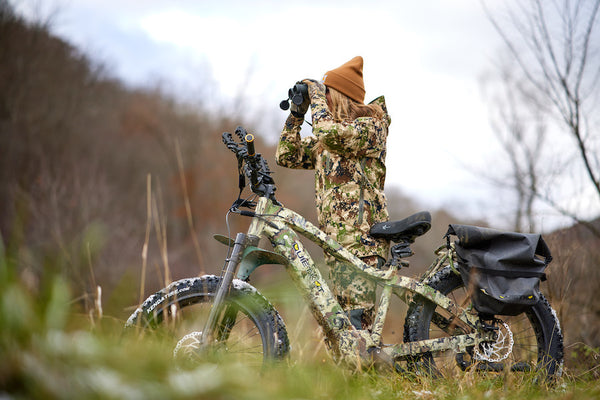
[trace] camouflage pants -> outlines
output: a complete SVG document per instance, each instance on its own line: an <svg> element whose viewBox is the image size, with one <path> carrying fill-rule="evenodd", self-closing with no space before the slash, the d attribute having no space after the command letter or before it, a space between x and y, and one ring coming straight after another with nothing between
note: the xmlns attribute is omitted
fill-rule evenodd
<svg viewBox="0 0 600 400"><path fill-rule="evenodd" d="M363 329L369 329L373 322L376 297L376 284L365 277L357 271L347 264L339 262L333 257L326 255L326 261L329 268L329 276L332 283L332 288L333 292L344 311L363 309L362 320ZM385 263L384 259L376 255L361 258L363 262L373 267L379 268Z"/></svg>

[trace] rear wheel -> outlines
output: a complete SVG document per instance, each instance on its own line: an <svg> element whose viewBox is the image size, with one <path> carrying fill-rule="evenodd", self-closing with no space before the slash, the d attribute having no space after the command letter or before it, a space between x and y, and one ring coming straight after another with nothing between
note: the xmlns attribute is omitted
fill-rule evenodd
<svg viewBox="0 0 600 400"><path fill-rule="evenodd" d="M535 372L545 377L557 377L562 373L563 353L563 339L558 320L555 313L543 295L539 302L526 312L516 316L499 316L491 322L498 328L499 338L494 344L482 344L477 348L470 347L463 353L446 352L434 353L427 353L411 359L409 367L416 372L451 377L462 371L473 368L483 371ZM410 305L405 323L404 334L405 342L417 341L427 339L440 338L472 332L467 325L451 320L451 315L439 306L417 295ZM476 313L470 302L470 298L460 276L447 266L431 278L428 285L446 295L463 308Z"/></svg>
<svg viewBox="0 0 600 400"><path fill-rule="evenodd" d="M190 360L200 360L210 356L226 355L228 357L238 357L246 363L261 364L266 360L281 359L289 353L289 343L284 323L280 316L270 303L250 285L237 279L233 281L230 294L227 298L218 322L213 342L208 346L202 345L200 339L220 281L219 277L207 275L201 277L181 280L173 283L166 288L149 297L130 317L127 322L128 327L137 327L158 332L162 335L172 348L175 357Z"/></svg>

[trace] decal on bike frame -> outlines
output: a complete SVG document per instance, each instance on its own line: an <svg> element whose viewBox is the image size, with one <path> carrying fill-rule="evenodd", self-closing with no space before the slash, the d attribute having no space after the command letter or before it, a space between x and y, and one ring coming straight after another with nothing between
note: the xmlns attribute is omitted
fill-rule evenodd
<svg viewBox="0 0 600 400"><path fill-rule="evenodd" d="M307 258L303 255L302 251L299 246L298 243L294 243L293 246L294 251L296 255L301 262L304 267L308 268L310 268L310 264ZM312 274L311 279L318 288L321 289L321 284L318 279L316 275ZM308 269L308 272L312 270Z"/></svg>

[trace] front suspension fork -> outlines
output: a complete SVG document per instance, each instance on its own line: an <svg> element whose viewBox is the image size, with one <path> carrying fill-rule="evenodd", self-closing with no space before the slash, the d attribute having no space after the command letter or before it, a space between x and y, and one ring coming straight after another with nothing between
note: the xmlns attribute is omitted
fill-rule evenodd
<svg viewBox="0 0 600 400"><path fill-rule="evenodd" d="M214 336L218 319L222 311L225 299L229 295L232 283L237 269L241 261L243 253L247 244L247 236L243 233L237 233L230 257L227 260L227 264L223 271L221 281L214 298L213 305L211 309L202 333L201 343L206 344L210 343L214 340Z"/></svg>

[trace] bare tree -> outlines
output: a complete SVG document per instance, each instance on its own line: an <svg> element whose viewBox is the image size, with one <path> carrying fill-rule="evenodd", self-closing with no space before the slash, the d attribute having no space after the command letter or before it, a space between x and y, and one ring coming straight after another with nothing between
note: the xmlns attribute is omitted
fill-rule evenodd
<svg viewBox="0 0 600 400"><path fill-rule="evenodd" d="M596 129L593 118L598 105L598 83L600 76L600 35L596 26L600 7L600 0L554 0L548 1L532 0L505 3L505 13L490 10L484 3L486 14L503 41L529 85L529 93L536 98L542 99L549 116L557 121L560 131L571 138L576 156L571 162L581 163L584 179L600 202L600 163ZM600 238L600 231L584 219L579 211L564 205L556 193L549 188L536 185L529 188L535 197L545 202L561 213L583 224ZM562 154L569 154L565 149L561 149Z"/></svg>
<svg viewBox="0 0 600 400"><path fill-rule="evenodd" d="M515 194L515 203L513 207L513 229L517 231L536 231L535 214L534 205L543 172L543 151L546 140L547 127L543 104L529 91L525 82L516 75L512 63L497 64L495 70L483 79L483 87L487 98L493 105L490 111L490 121L492 129L510 163L507 177L503 171L489 171L486 176L494 185L507 188Z"/></svg>

